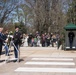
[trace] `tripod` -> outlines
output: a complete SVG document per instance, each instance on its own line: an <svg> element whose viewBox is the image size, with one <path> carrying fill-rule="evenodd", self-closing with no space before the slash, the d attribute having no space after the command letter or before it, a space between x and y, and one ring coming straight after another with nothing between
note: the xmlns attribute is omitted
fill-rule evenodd
<svg viewBox="0 0 76 75"><path fill-rule="evenodd" d="M18 44L18 48L16 47L13 41L11 41L11 43L16 50L18 55L17 62L19 62L20 58L20 49Z"/></svg>
<svg viewBox="0 0 76 75"><path fill-rule="evenodd" d="M18 55L18 59L17 57L16 59L18 63L20 59L20 54L19 45L18 48L16 47L13 41L11 41L11 45L13 45L13 46L16 50ZM6 50L5 51L6 56L9 56L9 53L10 51L8 47L7 43L4 43L4 48L2 48ZM8 61L8 59L4 60L7 61Z"/></svg>

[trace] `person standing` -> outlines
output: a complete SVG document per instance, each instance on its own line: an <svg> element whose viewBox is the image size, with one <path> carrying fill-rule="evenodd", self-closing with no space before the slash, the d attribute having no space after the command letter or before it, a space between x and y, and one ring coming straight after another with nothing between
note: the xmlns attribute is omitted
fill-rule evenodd
<svg viewBox="0 0 76 75"><path fill-rule="evenodd" d="M46 35L42 34L41 39L42 47L45 47L45 36Z"/></svg>
<svg viewBox="0 0 76 75"><path fill-rule="evenodd" d="M73 32L71 30L68 35L69 39L70 48L72 48L73 44L73 41L75 36Z"/></svg>
<svg viewBox="0 0 76 75"><path fill-rule="evenodd" d="M24 47L28 47L28 35L27 33L24 37L24 46L23 44Z"/></svg>
<svg viewBox="0 0 76 75"><path fill-rule="evenodd" d="M47 42L47 47L50 46L50 38L51 40L50 35L48 32L47 36L47 40L46 38Z"/></svg>
<svg viewBox="0 0 76 75"><path fill-rule="evenodd" d="M4 42L2 31L3 31L3 27L0 27L0 59L1 57L2 50L3 40Z"/></svg>
<svg viewBox="0 0 76 75"><path fill-rule="evenodd" d="M17 27L15 27L15 31L13 36L14 46L14 52L16 60L17 61L19 61L20 53L19 47L20 45L22 36L20 32L19 33L19 28Z"/></svg>
<svg viewBox="0 0 76 75"><path fill-rule="evenodd" d="M31 32L28 37L28 46L32 46L32 40L33 36Z"/></svg>
<svg viewBox="0 0 76 75"><path fill-rule="evenodd" d="M3 35L4 40L6 40L6 42L4 42L4 47L6 56L9 56L9 52L8 41L8 30L5 30L4 34Z"/></svg>

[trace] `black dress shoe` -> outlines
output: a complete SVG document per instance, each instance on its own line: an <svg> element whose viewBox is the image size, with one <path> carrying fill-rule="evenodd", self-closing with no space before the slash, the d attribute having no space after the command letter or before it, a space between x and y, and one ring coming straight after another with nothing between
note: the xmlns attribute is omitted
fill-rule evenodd
<svg viewBox="0 0 76 75"><path fill-rule="evenodd" d="M5 60L0 60L0 63L4 61Z"/></svg>
<svg viewBox="0 0 76 75"><path fill-rule="evenodd" d="M17 60L13 60L13 62L17 62Z"/></svg>

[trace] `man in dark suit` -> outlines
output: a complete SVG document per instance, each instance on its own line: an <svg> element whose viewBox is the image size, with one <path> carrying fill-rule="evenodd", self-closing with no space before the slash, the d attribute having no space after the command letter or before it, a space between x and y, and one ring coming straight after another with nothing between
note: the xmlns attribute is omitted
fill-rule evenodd
<svg viewBox="0 0 76 75"><path fill-rule="evenodd" d="M19 50L19 46L21 42L21 36L22 38L20 31L19 33L19 28L17 27L15 27L15 32L13 36L15 46L14 49L15 58L17 59L19 59L20 51ZM16 59L16 61L17 61L17 60ZM19 61L20 60L18 60L18 61Z"/></svg>
<svg viewBox="0 0 76 75"><path fill-rule="evenodd" d="M73 44L73 41L75 36L73 32L71 30L68 35L69 39L70 48L72 48Z"/></svg>
<svg viewBox="0 0 76 75"><path fill-rule="evenodd" d="M3 27L0 27L0 58L1 56L2 50L3 40L4 42L2 31L3 31Z"/></svg>

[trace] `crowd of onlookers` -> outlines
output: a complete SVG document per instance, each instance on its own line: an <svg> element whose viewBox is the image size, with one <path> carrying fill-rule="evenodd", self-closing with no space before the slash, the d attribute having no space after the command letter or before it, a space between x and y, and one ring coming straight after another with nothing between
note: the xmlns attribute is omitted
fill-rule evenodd
<svg viewBox="0 0 76 75"><path fill-rule="evenodd" d="M42 47L40 46L45 47L52 46L53 48L56 44L57 45L59 38L60 40L60 35L55 33L50 33L52 34L48 33L39 34L39 32L37 32L33 35L31 32L28 36L28 34L23 34L23 36L22 43L23 41L22 46L38 47Z"/></svg>
<svg viewBox="0 0 76 75"><path fill-rule="evenodd" d="M58 46L58 41L60 44L59 39L60 41L62 37L57 33L44 33L40 34L38 31L34 34L30 33L31 34L25 34L25 33L20 35L22 35L22 38L18 40L21 40L21 46L26 47L47 47L52 46L53 47ZM8 40L9 38L8 43L9 46L10 44L10 43L13 39L12 40L13 37L12 32L8 32L8 30L4 32L6 33L4 34L8 35Z"/></svg>
<svg viewBox="0 0 76 75"><path fill-rule="evenodd" d="M15 31L16 32L12 33L7 30L6 29L3 33L3 27L0 27L0 57L2 53L2 46L4 46L3 50L4 48L5 50L6 57L7 56L9 56L9 54L11 46L15 47L14 48L14 52L16 60L17 61L19 61L20 47L21 46L26 47L24 46L29 47L47 47L52 46L53 47L57 46L58 49L59 47L62 43L62 40L63 36L58 35L60 34L54 33L42 33L42 34L37 31L35 34L29 33L31 34L22 34L20 30L19 32L19 27L15 27Z"/></svg>

